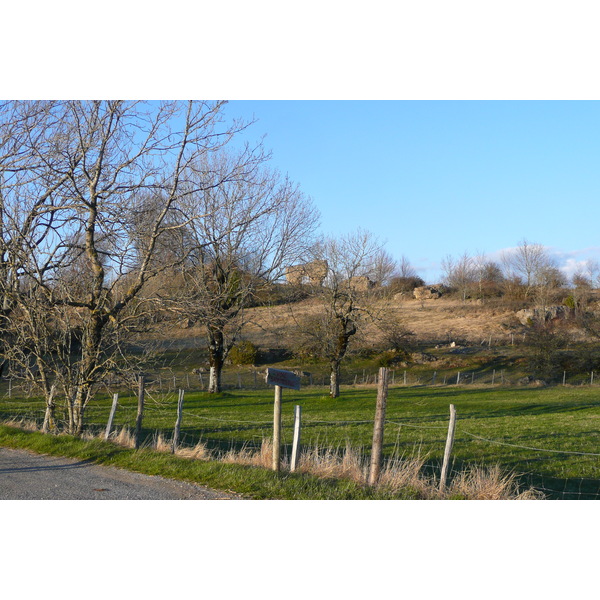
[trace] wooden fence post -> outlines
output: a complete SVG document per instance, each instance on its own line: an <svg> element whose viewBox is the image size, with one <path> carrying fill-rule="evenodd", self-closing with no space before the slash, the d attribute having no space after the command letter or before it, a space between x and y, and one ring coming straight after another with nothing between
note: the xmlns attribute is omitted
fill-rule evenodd
<svg viewBox="0 0 600 600"><path fill-rule="evenodd" d="M370 469L368 483L370 485L375 485L379 479L381 468L385 417L388 389L388 369L384 367L379 369L378 390L375 419L374 424L373 443L372 447Z"/></svg>
<svg viewBox="0 0 600 600"><path fill-rule="evenodd" d="M296 404L295 408L295 412L294 433L293 440L292 453L290 467L290 471L293 472L296 470L298 462L299 456L301 433L301 406Z"/></svg>
<svg viewBox="0 0 600 600"><path fill-rule="evenodd" d="M105 440L108 440L110 435L115 414L118 402L118 392L113 395L113 400L106 429L105 434Z"/></svg>
<svg viewBox="0 0 600 600"><path fill-rule="evenodd" d="M140 376L138 382L138 405L136 422L135 435L135 448L138 449L141 443L141 435L143 415L144 401L145 389L145 385L144 376Z"/></svg>
<svg viewBox="0 0 600 600"><path fill-rule="evenodd" d="M460 373L461 375L460 370L457 375L456 385L458 385L460 382Z"/></svg>
<svg viewBox="0 0 600 600"><path fill-rule="evenodd" d="M456 422L456 411L454 405L450 404L450 419L446 443L441 474L440 483L440 491L445 490L448 472L451 453L454 441L455 428Z"/></svg>
<svg viewBox="0 0 600 600"><path fill-rule="evenodd" d="M495 375L495 370L494 368L492 376L492 380L491 384L494 385Z"/></svg>
<svg viewBox="0 0 600 600"><path fill-rule="evenodd" d="M179 392L177 412L177 417L175 425L174 432L172 448L172 453L175 453L179 445L180 431L182 420L183 404L185 391L180 388Z"/></svg>
<svg viewBox="0 0 600 600"><path fill-rule="evenodd" d="M567 385L566 384L566 371L563 371L563 386Z"/></svg>
<svg viewBox="0 0 600 600"><path fill-rule="evenodd" d="M12 398L12 378L10 378L8 382L8 397L11 398Z"/></svg>
<svg viewBox="0 0 600 600"><path fill-rule="evenodd" d="M275 385L274 404L273 436L273 446L272 465L272 469L277 472L280 472L281 449L281 412L282 390L282 386Z"/></svg>

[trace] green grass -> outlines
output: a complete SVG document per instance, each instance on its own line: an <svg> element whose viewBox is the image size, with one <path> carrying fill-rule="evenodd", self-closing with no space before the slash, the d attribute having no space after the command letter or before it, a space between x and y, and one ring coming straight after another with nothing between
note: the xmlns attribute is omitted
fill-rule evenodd
<svg viewBox="0 0 600 600"><path fill-rule="evenodd" d="M441 386L437 387L394 387L390 388L386 417L384 455L389 457L394 453L409 456L419 453L427 456L427 469L438 474L443 455L449 415L449 404L455 404L458 418L453 455L453 470L459 470L468 464L500 465L505 469L518 472L523 483L543 489L550 498L600 498L600 420L600 394L597 387L507 388ZM236 390L216 396L200 393L186 394L181 441L191 446L200 439L215 451L260 446L262 439L270 437L272 425L273 390ZM294 404L302 405L303 415L302 444L344 448L347 442L369 454L372 435L376 388L343 388L341 398L331 400L321 388L306 388L298 392L285 390L283 396L283 431L284 453L290 454L292 438ZM175 394L147 399L144 420L144 433L148 441L159 431L169 436L174 426L177 400ZM42 418L44 405L38 401L6 398L0 402L0 419L18 415ZM111 399L99 397L87 412L87 424L103 430L108 417ZM115 425L134 427L137 401L132 395L120 398Z"/></svg>
<svg viewBox="0 0 600 600"><path fill-rule="evenodd" d="M83 440L67 435L53 436L0 425L0 446L27 449L40 453L88 460L96 464L117 467L150 475L155 475L187 481L219 489L233 491L250 499L312 499L316 500L417 499L416 493L408 489L396 494L359 485L349 481L319 478L304 474L277 474L267 469L210 461L191 460L146 449L134 450L122 448L111 443L98 440Z"/></svg>

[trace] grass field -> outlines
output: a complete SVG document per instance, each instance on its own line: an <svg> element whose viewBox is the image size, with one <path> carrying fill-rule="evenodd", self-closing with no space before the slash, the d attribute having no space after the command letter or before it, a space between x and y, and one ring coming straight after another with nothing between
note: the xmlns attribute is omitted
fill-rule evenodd
<svg viewBox="0 0 600 600"><path fill-rule="evenodd" d="M453 471L457 472L469 465L500 465L503 469L519 473L522 482L542 490L549 499L594 499L600 497L600 394L596 387L506 388L441 386L425 387L390 387L386 417L384 455L410 457L417 455L426 458L426 469L435 474L439 471L443 455L449 417L449 404L455 404L458 418L453 455ZM271 435L273 402L272 390L236 390L216 396L200 393L187 393L185 399L181 442L190 446L201 440L214 451L226 452L232 449L259 448L263 440ZM323 388L306 388L298 392L285 390L283 397L283 429L284 455L291 453L294 404L301 404L303 413L302 446L341 449L348 444L369 454L372 436L376 393L375 386L359 387L342 389L342 398L333 400L323 394ZM175 394L152 395L147 396L144 418L144 434L148 444L159 432L170 438L175 422L177 399ZM5 419L16 416L42 419L44 406L40 401L5 397L0 403L0 418ZM137 402L135 397L122 394L115 420L115 428L134 427ZM110 400L108 396L97 400L88 408L86 420L89 426L102 431L108 418Z"/></svg>

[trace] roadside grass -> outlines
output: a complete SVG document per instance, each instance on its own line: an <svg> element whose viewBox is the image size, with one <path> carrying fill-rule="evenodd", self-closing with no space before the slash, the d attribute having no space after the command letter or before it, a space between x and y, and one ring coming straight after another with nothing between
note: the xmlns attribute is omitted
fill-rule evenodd
<svg viewBox="0 0 600 600"><path fill-rule="evenodd" d="M426 477L422 471L423 461L395 459L387 463L376 486L366 486L368 466L364 456L347 446L343 456L329 449L313 448L303 454L297 474L286 472L287 464L279 474L270 470L271 442L265 439L259 451L230 451L217 460L200 443L190 452L188 448L171 455L169 441L159 435L155 438L153 446L136 450L86 435L83 439L63 434L57 435L42 434L33 430L33 424L13 422L9 425L0 425L0 446L25 449L40 453L80 459L102 465L191 482L231 492L248 499L329 500L368 500L471 499L540 499L544 496L531 489L522 491L514 475L504 473L497 467L491 469L477 467L466 469L446 490L439 490L436 477ZM130 446L132 440L116 436L121 443Z"/></svg>
<svg viewBox="0 0 600 600"><path fill-rule="evenodd" d="M522 489L539 488L550 498L600 498L600 397L595 387L508 388L504 387L450 386L416 387L391 386L389 393L385 424L384 457L389 462L400 456L404 461L421 460L421 472L428 477L439 476L448 424L448 405L455 404L458 416L450 484L475 468L486 469L490 474L497 466L503 474L511 473ZM244 452L249 456L259 451L272 432L273 390L234 390L217 396L197 392L186 394L181 441L187 452L206 452L218 459ZM302 445L305 450L316 449L343 458L346 446L353 448L364 460L368 460L372 436L376 394L375 386L343 387L341 398L332 400L319 388L305 388L298 392L285 390L283 396L283 457L288 460L291 453L294 404L301 404L303 413ZM176 416L177 396L172 394L148 395L145 409L143 434L148 445L160 435L167 440L171 438ZM43 416L43 402L5 397L0 403L0 420L14 416L34 418L39 422ZM134 427L137 401L134 395L122 395L115 420L115 435ZM97 434L104 432L111 401L108 395L96 399L86 414L87 424Z"/></svg>
<svg viewBox="0 0 600 600"><path fill-rule="evenodd" d="M293 474L288 473L278 474L263 468L220 461L195 460L146 448L137 450L120 447L112 443L94 439L85 440L66 435L54 436L0 425L0 446L25 449L40 453L88 460L96 464L117 467L146 474L183 480L236 493L250 499L357 500L376 499L419 499L417 492L406 488L401 493L388 490L371 488L348 480L318 477L303 473Z"/></svg>

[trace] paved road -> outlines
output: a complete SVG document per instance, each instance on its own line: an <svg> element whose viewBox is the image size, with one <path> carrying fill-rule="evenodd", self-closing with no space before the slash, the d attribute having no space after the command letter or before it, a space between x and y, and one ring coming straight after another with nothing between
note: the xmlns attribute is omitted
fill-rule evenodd
<svg viewBox="0 0 600 600"><path fill-rule="evenodd" d="M194 484L131 472L115 468L96 465L79 460L36 454L28 451L0 448L0 499L24 500L29 499L52 500L102 499L123 500L171 500L184 499L213 500L236 499L236 495L217 491Z"/></svg>

